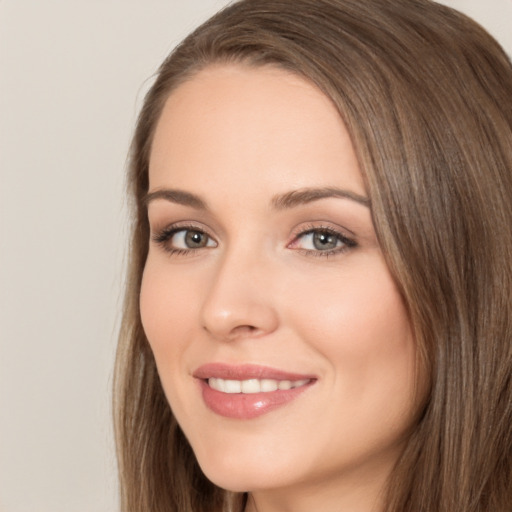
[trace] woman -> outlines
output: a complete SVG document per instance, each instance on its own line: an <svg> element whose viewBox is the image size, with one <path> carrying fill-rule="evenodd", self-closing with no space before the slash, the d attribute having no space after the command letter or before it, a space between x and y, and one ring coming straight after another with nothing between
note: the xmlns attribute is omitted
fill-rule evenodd
<svg viewBox="0 0 512 512"><path fill-rule="evenodd" d="M264 511L285 510L432 512L504 512L512 510L512 346L511 341L512 281L512 65L498 44L477 25L457 12L427 0L248 0L234 3L197 29L165 60L145 101L134 138L129 181L135 216L128 288L117 362L116 421L123 511Z"/></svg>

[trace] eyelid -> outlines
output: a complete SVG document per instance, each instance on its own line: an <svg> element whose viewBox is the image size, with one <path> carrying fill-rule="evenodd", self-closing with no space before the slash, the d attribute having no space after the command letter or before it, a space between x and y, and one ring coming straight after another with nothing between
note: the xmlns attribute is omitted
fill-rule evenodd
<svg viewBox="0 0 512 512"><path fill-rule="evenodd" d="M151 240L163 248L167 252L177 255L182 255L198 251L201 249L207 249L212 248L212 246L208 246L197 248L174 248L167 245L174 235L182 231L194 231L202 233L215 243L214 247L218 247L218 243L214 236L210 235L210 230L203 225L199 223L187 221L178 222L169 224L160 229L155 228L151 230Z"/></svg>
<svg viewBox="0 0 512 512"><path fill-rule="evenodd" d="M315 223L301 224L293 230L290 241L286 245L286 247L300 252L306 255L315 256L330 256L340 254L357 246L358 244L352 231L339 226L334 227L331 223L323 222L319 224ZM151 231L151 240L167 252L173 255L183 255L197 252L201 249L210 249L218 246L218 242L214 236L210 233L210 229L205 226L201 223L193 221L181 221L166 225L162 228L153 228ZM196 231L204 234L215 245L207 245L202 247L192 248L173 247L168 243L179 231ZM303 238L310 234L319 232L327 233L334 236L341 242L341 246L335 247L331 249L308 249L294 246ZM347 231L351 234L347 236Z"/></svg>
<svg viewBox="0 0 512 512"><path fill-rule="evenodd" d="M200 222L192 221L179 221L166 224L164 226L160 227L155 226L153 227L150 226L151 235L153 239L158 236L174 232L181 230L193 230L203 232L213 238L210 234L210 230Z"/></svg>
<svg viewBox="0 0 512 512"><path fill-rule="evenodd" d="M312 224L302 225L295 229L292 235L292 240L287 245L287 247L300 251L307 255L320 256L330 256L355 248L358 244L353 233L347 229L339 227L334 227L330 224L322 223L320 224ZM336 237L342 242L343 246L330 249L321 250L319 249L305 249L298 247L295 248L291 246L307 235L311 234L316 232L322 232L330 234ZM350 232L349 237L345 232Z"/></svg>

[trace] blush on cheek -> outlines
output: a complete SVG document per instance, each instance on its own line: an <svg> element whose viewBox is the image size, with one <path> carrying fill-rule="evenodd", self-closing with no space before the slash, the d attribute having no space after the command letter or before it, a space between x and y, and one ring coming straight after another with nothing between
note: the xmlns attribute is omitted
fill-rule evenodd
<svg viewBox="0 0 512 512"><path fill-rule="evenodd" d="M166 344L168 336L171 331L170 326L171 321L170 316L170 312L172 307L169 303L169 294L165 279L165 274L162 275L149 261L143 273L139 302L141 320L144 331L153 351L158 350L158 347Z"/></svg>
<svg viewBox="0 0 512 512"><path fill-rule="evenodd" d="M400 294L387 268L381 258L374 258L370 273L353 268L342 269L331 279L314 283L315 289L302 294L303 300L294 302L294 322L300 325L299 331L303 334L307 333L308 344L324 355L339 371L338 380L342 381L344 389L352 397L364 398L369 390L377 391L381 388L403 395L403 383L407 382L412 391L415 386L415 346L407 313Z"/></svg>

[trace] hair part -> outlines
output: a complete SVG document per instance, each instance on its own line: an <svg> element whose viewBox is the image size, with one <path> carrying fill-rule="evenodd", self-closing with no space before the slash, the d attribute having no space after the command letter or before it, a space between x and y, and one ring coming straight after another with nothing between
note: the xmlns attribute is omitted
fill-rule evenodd
<svg viewBox="0 0 512 512"><path fill-rule="evenodd" d="M244 506L244 497L221 490L205 478L165 399L151 351L141 325L138 301L149 236L145 196L148 190L149 158L153 137L163 106L172 91L206 67L217 64L277 66L297 74L314 84L332 100L350 133L371 200L373 220L382 251L407 306L420 355L420 364L430 376L430 393L405 450L389 480L385 512L508 512L512 506L512 253L512 65L503 50L480 26L458 12L428 0L245 0L229 5L187 37L163 63L141 109L132 145L128 182L133 218L126 297L115 372L115 420L123 510L151 512L239 512Z"/></svg>

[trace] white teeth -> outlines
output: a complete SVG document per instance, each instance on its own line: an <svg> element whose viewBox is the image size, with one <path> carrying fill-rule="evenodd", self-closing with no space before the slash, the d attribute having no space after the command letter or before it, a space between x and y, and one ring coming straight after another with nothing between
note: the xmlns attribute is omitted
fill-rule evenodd
<svg viewBox="0 0 512 512"><path fill-rule="evenodd" d="M288 390L306 385L309 381L309 379L304 379L295 381L285 380L261 379L250 379L241 381L237 380L227 380L219 378L209 378L208 383L211 388L225 393L232 394L238 393L249 394L264 392L272 392L278 390Z"/></svg>
<svg viewBox="0 0 512 512"><path fill-rule="evenodd" d="M271 392L281 388L278 387L278 382L274 380L268 379L264 379L260 381L260 386L261 392ZM280 381L283 382L290 382L288 381Z"/></svg>
<svg viewBox="0 0 512 512"><path fill-rule="evenodd" d="M209 383L210 387L219 391L225 392L226 390L225 381L221 379L213 378L209 378Z"/></svg>
<svg viewBox="0 0 512 512"><path fill-rule="evenodd" d="M282 390L286 390L291 389L292 385L291 381L280 381L279 384L279 389Z"/></svg>
<svg viewBox="0 0 512 512"><path fill-rule="evenodd" d="M239 393L241 392L241 388L242 382L237 380L225 380L224 383L224 392L229 393ZM218 379L219 382L223 379Z"/></svg>
<svg viewBox="0 0 512 512"><path fill-rule="evenodd" d="M248 380L245 380L241 382L241 392L247 394L260 392L260 382L256 379L252 379Z"/></svg>

